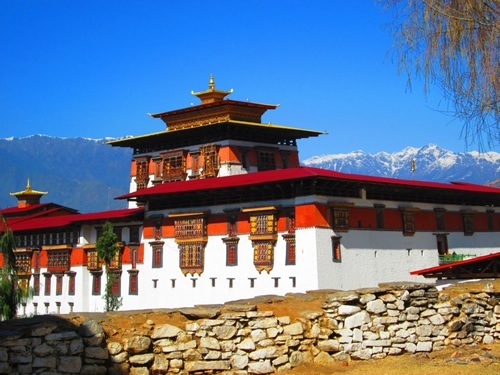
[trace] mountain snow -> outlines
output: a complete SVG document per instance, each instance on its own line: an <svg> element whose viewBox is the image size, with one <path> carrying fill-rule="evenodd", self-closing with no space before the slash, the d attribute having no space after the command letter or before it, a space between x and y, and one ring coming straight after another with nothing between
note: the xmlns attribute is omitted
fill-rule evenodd
<svg viewBox="0 0 500 375"><path fill-rule="evenodd" d="M384 152L369 154L359 150L343 154L331 154L312 157L303 161L303 165L333 170L341 172L387 177L433 181L439 182L460 181L483 184L496 180L500 178L500 153L494 152L480 153L476 151L461 153L457 153L439 147L433 143L420 148L409 147L391 154ZM413 173L411 167L412 159L416 165Z"/></svg>

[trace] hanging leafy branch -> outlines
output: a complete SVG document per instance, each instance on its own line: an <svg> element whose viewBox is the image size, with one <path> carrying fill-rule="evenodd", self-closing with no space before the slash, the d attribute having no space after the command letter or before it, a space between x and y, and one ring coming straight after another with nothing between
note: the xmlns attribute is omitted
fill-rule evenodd
<svg viewBox="0 0 500 375"><path fill-rule="evenodd" d="M412 77L423 77L426 92L432 84L440 88L445 98L452 108L449 113L462 122L462 134L467 146L476 145L481 149L494 147L500 144L499 112L500 88L500 0L379 0L388 9L393 10L392 33L399 71L407 74L410 86Z"/></svg>

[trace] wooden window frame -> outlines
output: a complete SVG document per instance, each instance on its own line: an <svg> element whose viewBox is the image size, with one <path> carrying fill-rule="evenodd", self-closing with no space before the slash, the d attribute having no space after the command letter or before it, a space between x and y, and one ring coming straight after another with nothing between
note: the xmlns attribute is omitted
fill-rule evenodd
<svg viewBox="0 0 500 375"><path fill-rule="evenodd" d="M163 248L164 242L162 241L151 241L150 244L152 248L152 268L162 268L163 266Z"/></svg>
<svg viewBox="0 0 500 375"><path fill-rule="evenodd" d="M436 208L434 209L436 221L436 230L441 231L445 231L446 229L445 213L445 209L441 208Z"/></svg>
<svg viewBox="0 0 500 375"><path fill-rule="evenodd" d="M102 279L102 271L98 272L91 272L92 276L92 295L96 296L97 295L101 295Z"/></svg>
<svg viewBox="0 0 500 375"><path fill-rule="evenodd" d="M70 272L67 274L69 278L68 285L68 295L73 296L75 295L76 289L76 272Z"/></svg>
<svg viewBox="0 0 500 375"><path fill-rule="evenodd" d="M46 296L50 296L51 292L51 278L52 274L50 273L44 273L44 278L45 282L44 287L44 295Z"/></svg>
<svg viewBox="0 0 500 375"><path fill-rule="evenodd" d="M342 262L342 258L341 241L342 236L333 236L331 237L332 247L332 261L338 263Z"/></svg>
<svg viewBox="0 0 500 375"><path fill-rule="evenodd" d="M63 294L63 275L61 274L57 274L56 276L55 274L56 280L56 295L58 296Z"/></svg>
<svg viewBox="0 0 500 375"><path fill-rule="evenodd" d="M401 215L403 235L406 236L413 236L416 232L416 213L420 210L417 208L409 207L411 208L401 208Z"/></svg>
<svg viewBox="0 0 500 375"><path fill-rule="evenodd" d="M474 233L474 212L464 211L466 212L462 212L463 231L465 236L472 236Z"/></svg>

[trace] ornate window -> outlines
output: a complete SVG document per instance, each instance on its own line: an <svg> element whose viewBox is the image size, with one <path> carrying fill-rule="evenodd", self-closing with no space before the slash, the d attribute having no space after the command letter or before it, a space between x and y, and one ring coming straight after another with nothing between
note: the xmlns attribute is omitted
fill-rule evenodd
<svg viewBox="0 0 500 375"><path fill-rule="evenodd" d="M154 242L150 242L150 244L152 248L152 268L162 268L163 266L163 248L164 242L162 241L152 241Z"/></svg>
<svg viewBox="0 0 500 375"><path fill-rule="evenodd" d="M185 180L187 175L186 170L186 153L183 151L179 151L175 152L167 153L161 155L162 157L162 179L165 181L178 181Z"/></svg>
<svg viewBox="0 0 500 375"><path fill-rule="evenodd" d="M335 202L331 204L332 208L333 224L333 229L336 231L349 231L349 209L354 205L351 203L339 203Z"/></svg>
<svg viewBox="0 0 500 375"><path fill-rule="evenodd" d="M100 271L102 268L102 260L98 257L97 252L95 248L86 248L85 251L87 255L87 269L90 271Z"/></svg>
<svg viewBox="0 0 500 375"><path fill-rule="evenodd" d="M191 173L190 178L194 179L199 177L200 171L200 157L199 152L193 152L190 154L191 160Z"/></svg>
<svg viewBox="0 0 500 375"><path fill-rule="evenodd" d="M258 155L258 171L272 170L276 170L275 154L274 150L258 150L257 157Z"/></svg>
<svg viewBox="0 0 500 375"><path fill-rule="evenodd" d="M138 270L128 270L129 276L129 295L138 295Z"/></svg>
<svg viewBox="0 0 500 375"><path fill-rule="evenodd" d="M202 172L201 176L204 178L216 177L218 173L220 166L217 147L216 145L208 145L200 148L200 154L203 165L202 166Z"/></svg>
<svg viewBox="0 0 500 375"><path fill-rule="evenodd" d="M70 270L70 248L66 249L47 249L48 260L47 271L54 273L63 273Z"/></svg>
<svg viewBox="0 0 500 375"><path fill-rule="evenodd" d="M123 247L120 247L117 251L113 258L110 260L109 269L112 270L121 270L122 266L122 253Z"/></svg>
<svg viewBox="0 0 500 375"><path fill-rule="evenodd" d="M101 281L102 271L97 271L99 272L91 272L92 276L92 295L100 295L101 293Z"/></svg>
<svg viewBox="0 0 500 375"><path fill-rule="evenodd" d="M473 235L474 231L473 212L464 212L462 213L463 221L464 235L468 236Z"/></svg>
<svg viewBox="0 0 500 375"><path fill-rule="evenodd" d="M238 264L238 246L239 238L229 237L228 238L224 238L223 240L226 246L226 266L237 266Z"/></svg>
<svg viewBox="0 0 500 375"><path fill-rule="evenodd" d="M149 182L149 159L147 158L143 158L139 159L136 159L136 177L135 181L137 185L138 190L146 188Z"/></svg>
<svg viewBox="0 0 500 375"><path fill-rule="evenodd" d="M57 276L56 274L56 295L62 295L63 285L63 276L62 274L58 274Z"/></svg>
<svg viewBox="0 0 500 375"><path fill-rule="evenodd" d="M44 293L45 296L50 296L51 292L51 278L52 274L48 273L44 273L45 282Z"/></svg>
<svg viewBox="0 0 500 375"><path fill-rule="evenodd" d="M69 278L68 289L68 295L75 295L75 289L76 291L75 284L75 279L76 273L71 271L67 273L67 274Z"/></svg>
<svg viewBox="0 0 500 375"><path fill-rule="evenodd" d="M222 239L226 246L226 266L238 266L238 245L239 241L237 223L238 214L238 210L226 210L227 218L227 229L228 237Z"/></svg>
<svg viewBox="0 0 500 375"><path fill-rule="evenodd" d="M191 242L187 243L179 243L180 253L180 267L184 274L200 274L203 272L204 264L204 249L207 242Z"/></svg>
<svg viewBox="0 0 500 375"><path fill-rule="evenodd" d="M252 241L252 245L254 252L254 265L260 274L264 269L268 273L272 270L274 263L274 249L277 239L277 209L273 206L264 207L244 209L243 212L248 212L250 215L250 235L249 239Z"/></svg>
<svg viewBox="0 0 500 375"><path fill-rule="evenodd" d="M288 233L282 235L282 236L286 243L286 254L285 265L296 265L296 258L295 235L295 214L292 208L287 211L286 221Z"/></svg>
<svg viewBox="0 0 500 375"><path fill-rule="evenodd" d="M30 275L31 273L31 269L32 251L15 251L15 265L16 271L18 275Z"/></svg>
<svg viewBox="0 0 500 375"><path fill-rule="evenodd" d="M401 208L402 215L403 235L406 236L413 236L415 233L415 213L419 210L416 208L403 208L402 210Z"/></svg>
<svg viewBox="0 0 500 375"><path fill-rule="evenodd" d="M174 223L175 239L180 251L179 266L184 274L202 274L204 267L204 252L206 244L208 240L206 236L206 213L190 213L170 214L169 216L174 219Z"/></svg>
<svg viewBox="0 0 500 375"><path fill-rule="evenodd" d="M332 243L332 258L333 262L341 262L341 236L333 236L331 237Z"/></svg>

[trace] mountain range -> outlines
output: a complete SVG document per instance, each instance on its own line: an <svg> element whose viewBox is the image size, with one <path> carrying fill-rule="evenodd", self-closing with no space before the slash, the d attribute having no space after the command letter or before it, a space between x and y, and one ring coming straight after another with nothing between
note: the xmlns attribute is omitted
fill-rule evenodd
<svg viewBox="0 0 500 375"><path fill-rule="evenodd" d="M109 139L61 138L42 135L34 135L29 137L0 139L0 208L15 206L18 201L8 193L24 190L29 179L32 189L47 192L47 196L42 198L42 202L52 202L84 212L100 211L109 209L126 208L126 202L113 198L129 191L130 163L132 156L132 150L108 145ZM312 157L302 161L303 165L335 170L347 173L442 182L457 181L500 186L500 153L493 152L483 153L473 152L457 153L440 148L435 145L428 145L420 148L408 147L401 151L393 153L380 152L375 154L369 154L362 151L356 151L346 154L332 154ZM416 169L411 171L412 159Z"/></svg>

